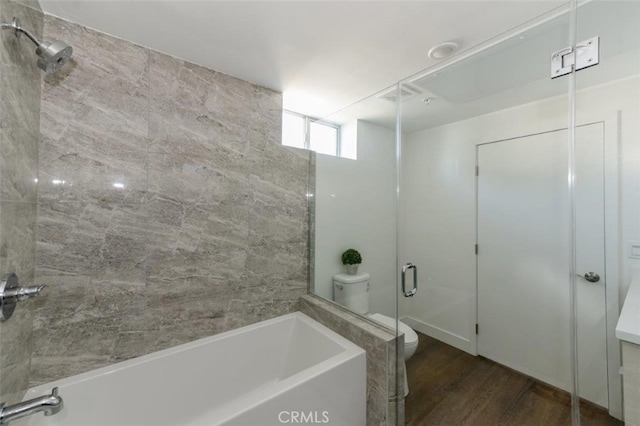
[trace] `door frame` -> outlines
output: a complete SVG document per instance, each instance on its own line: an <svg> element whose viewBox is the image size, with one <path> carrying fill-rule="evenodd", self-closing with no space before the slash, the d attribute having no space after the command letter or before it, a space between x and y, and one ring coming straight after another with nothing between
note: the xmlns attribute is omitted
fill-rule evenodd
<svg viewBox="0 0 640 426"><path fill-rule="evenodd" d="M622 271L621 257L623 240L621 236L619 202L620 171L619 164L621 160L619 146L621 139L621 111L599 117L588 112L580 112L582 120L576 126L580 127L601 122L604 128L604 220L604 244L606 325L607 366L609 415L622 420L622 379L620 374L621 360L620 343L614 334L620 310L619 290ZM477 171L479 146L487 144L501 142L556 131L567 130L566 123L557 122L561 126L555 126L551 123L545 123L528 132L491 140L477 141L475 145L475 165ZM476 281L474 291L475 302L472 315L475 320L474 328L478 321L478 262L476 256ZM475 241L478 245L478 176L476 173L475 186ZM478 335L473 331L471 346L477 356L478 353Z"/></svg>

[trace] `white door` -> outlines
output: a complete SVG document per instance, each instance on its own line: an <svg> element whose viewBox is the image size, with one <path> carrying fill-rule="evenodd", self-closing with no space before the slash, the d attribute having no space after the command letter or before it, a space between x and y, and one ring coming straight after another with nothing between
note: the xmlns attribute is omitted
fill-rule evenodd
<svg viewBox="0 0 640 426"><path fill-rule="evenodd" d="M569 229L570 224L567 190L567 130L560 130L502 141L478 146L478 297L478 353L488 358L567 391L571 389L570 319L570 260ZM603 123L578 127L576 137L576 258L578 273L594 272L599 274L600 282L593 283L581 278L577 279L579 384L580 396L604 407L608 407L605 308L603 169Z"/></svg>

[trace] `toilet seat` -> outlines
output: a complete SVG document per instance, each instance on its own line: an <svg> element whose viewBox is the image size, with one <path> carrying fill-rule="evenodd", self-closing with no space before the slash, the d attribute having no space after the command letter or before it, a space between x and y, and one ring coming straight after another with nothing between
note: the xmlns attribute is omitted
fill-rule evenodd
<svg viewBox="0 0 640 426"><path fill-rule="evenodd" d="M398 327L400 332L404 333L405 339L405 347L412 346L417 346L418 340L418 336L414 330L406 324L398 320ZM368 317L386 326L395 330L396 326L396 319L377 313L368 315Z"/></svg>

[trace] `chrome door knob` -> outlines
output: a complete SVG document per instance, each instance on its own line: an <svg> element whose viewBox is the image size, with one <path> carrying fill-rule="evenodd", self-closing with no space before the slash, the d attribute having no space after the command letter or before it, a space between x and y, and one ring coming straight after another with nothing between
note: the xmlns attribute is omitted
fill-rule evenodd
<svg viewBox="0 0 640 426"><path fill-rule="evenodd" d="M588 272L584 274L583 278L588 281L591 282L595 283L600 281L600 277L597 273L593 272Z"/></svg>

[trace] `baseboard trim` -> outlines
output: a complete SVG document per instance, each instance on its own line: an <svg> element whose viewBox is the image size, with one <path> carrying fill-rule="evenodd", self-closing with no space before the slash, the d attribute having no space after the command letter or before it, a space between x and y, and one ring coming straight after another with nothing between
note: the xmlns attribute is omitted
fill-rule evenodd
<svg viewBox="0 0 640 426"><path fill-rule="evenodd" d="M470 341L467 339L440 328L411 317L401 317L401 321L408 325L415 330L419 332L427 335L468 353L475 355L475 354L470 347Z"/></svg>

